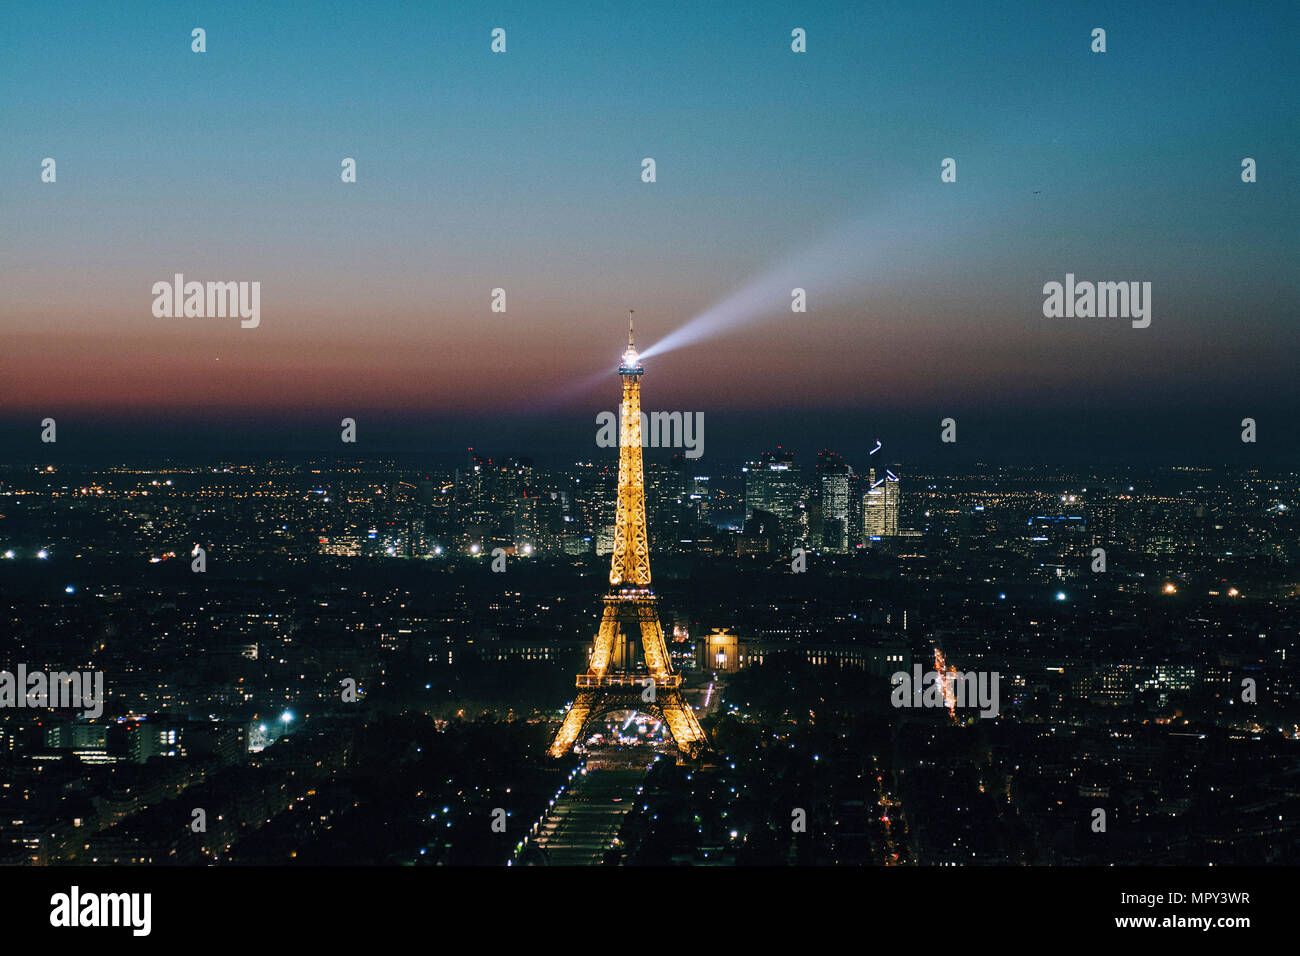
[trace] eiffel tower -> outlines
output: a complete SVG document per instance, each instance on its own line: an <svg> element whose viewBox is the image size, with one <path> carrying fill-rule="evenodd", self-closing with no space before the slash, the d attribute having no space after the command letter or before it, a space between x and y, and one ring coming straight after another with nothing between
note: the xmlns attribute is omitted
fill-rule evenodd
<svg viewBox="0 0 1300 956"><path fill-rule="evenodd" d="M604 610L587 671L576 678L577 695L548 753L560 758L585 736L588 725L615 710L636 710L659 718L666 724L679 751L694 760L707 749L707 739L695 715L681 694L681 677L672 668L659 619L657 601L651 585L643 473L640 384L643 368L633 342L632 315L629 311L628 346L618 370L622 381L618 489L609 591L603 598Z"/></svg>

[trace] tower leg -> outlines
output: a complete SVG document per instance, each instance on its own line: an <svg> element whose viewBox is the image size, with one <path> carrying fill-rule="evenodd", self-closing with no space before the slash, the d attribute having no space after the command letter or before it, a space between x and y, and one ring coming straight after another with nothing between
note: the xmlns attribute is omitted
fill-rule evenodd
<svg viewBox="0 0 1300 956"><path fill-rule="evenodd" d="M619 630L617 609L615 604L607 601L602 614L602 618L594 644L590 664L590 672L599 676L604 674L610 665L614 642Z"/></svg>
<svg viewBox="0 0 1300 956"><path fill-rule="evenodd" d="M589 719L596 697L594 691L580 691L566 715L559 731L548 752L551 757L562 757L573 748Z"/></svg>
<svg viewBox="0 0 1300 956"><path fill-rule="evenodd" d="M695 758L707 745L707 740L696 716L679 691L674 690L663 693L657 700L679 752Z"/></svg>

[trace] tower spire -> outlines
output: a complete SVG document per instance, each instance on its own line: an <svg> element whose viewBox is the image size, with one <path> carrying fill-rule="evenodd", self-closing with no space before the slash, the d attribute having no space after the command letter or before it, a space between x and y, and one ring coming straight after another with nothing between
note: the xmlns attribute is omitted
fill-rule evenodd
<svg viewBox="0 0 1300 956"><path fill-rule="evenodd" d="M641 375L642 369L638 354L634 344L633 310L628 309L628 345L622 357L622 361L620 365L620 374L629 375Z"/></svg>

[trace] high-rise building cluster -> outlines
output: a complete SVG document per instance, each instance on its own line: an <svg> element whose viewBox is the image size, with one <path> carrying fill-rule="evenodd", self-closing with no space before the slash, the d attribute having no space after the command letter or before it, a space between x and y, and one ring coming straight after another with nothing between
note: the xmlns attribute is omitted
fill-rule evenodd
<svg viewBox="0 0 1300 956"><path fill-rule="evenodd" d="M828 451L820 452L813 472L803 473L791 452L769 452L744 467L745 534L779 548L802 547L840 553L871 546L900 533L900 479L888 469L879 479L873 466L861 475L838 454ZM750 550L767 550L751 541Z"/></svg>

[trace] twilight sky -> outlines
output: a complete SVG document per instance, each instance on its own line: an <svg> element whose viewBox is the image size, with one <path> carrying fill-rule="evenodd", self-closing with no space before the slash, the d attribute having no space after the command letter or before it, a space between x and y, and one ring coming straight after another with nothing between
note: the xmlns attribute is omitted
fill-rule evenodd
<svg viewBox="0 0 1300 956"><path fill-rule="evenodd" d="M969 455L1087 453L1106 446L1212 460L1240 454L1237 423L1248 414L1294 460L1300 320L1298 9L1292 4L1151 4L933 3L481 4L21 4L7 11L0 52L0 441L16 458L38 453L38 419L52 414L73 444L203 422L237 451L241 436L319 428L326 441L346 414L392 446L471 442L500 454L542 454L536 442L594 452L594 411L614 406L625 309L635 307L643 347L704 314L704 333L647 360L646 406L704 412L716 450L745 456L773 443L855 446L877 436L919 455L936 443L941 415L972 423L959 437ZM1125 319L1045 319L1042 286L1070 272L1081 279L1152 282L1152 326L1134 330ZM261 327L221 318L155 318L150 287L180 271L189 279L261 281ZM808 314L790 313L791 287L807 288ZM1090 53L1090 29L1106 28L1108 53ZM506 28L508 53L489 52L491 28ZM807 29L808 53L790 52L791 28ZM341 158L357 159L358 183L340 182ZM492 288L506 288L508 313L489 311ZM940 183L942 158L957 159L957 183ZM189 51L193 27L207 29L207 53ZM41 183L41 159L57 160L57 183ZM1240 181L1245 156L1258 161L1258 183ZM641 158L655 158L658 182L641 182Z"/></svg>

